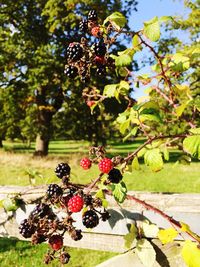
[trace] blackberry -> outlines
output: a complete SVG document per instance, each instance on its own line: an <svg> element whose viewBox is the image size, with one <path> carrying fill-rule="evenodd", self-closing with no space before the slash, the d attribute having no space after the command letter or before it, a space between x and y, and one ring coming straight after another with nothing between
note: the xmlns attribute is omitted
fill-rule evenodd
<svg viewBox="0 0 200 267"><path fill-rule="evenodd" d="M99 76L105 76L106 74L106 67L102 65L103 66L99 66L96 70L96 74Z"/></svg>
<svg viewBox="0 0 200 267"><path fill-rule="evenodd" d="M91 195L85 195L83 199L84 199L84 204L87 206L92 205L93 200Z"/></svg>
<svg viewBox="0 0 200 267"><path fill-rule="evenodd" d="M63 177L69 175L70 173L71 168L70 167L67 163L60 163L60 165L59 163L55 169L55 172L58 178L62 179Z"/></svg>
<svg viewBox="0 0 200 267"><path fill-rule="evenodd" d="M79 24L79 30L84 33L86 33L88 29L88 21L86 20L82 20Z"/></svg>
<svg viewBox="0 0 200 267"><path fill-rule="evenodd" d="M67 58L72 61L76 61L80 59L83 55L83 50L80 44L78 43L70 43L67 49Z"/></svg>
<svg viewBox="0 0 200 267"><path fill-rule="evenodd" d="M90 210L86 211L83 215L82 220L83 225L87 228L93 228L97 226L99 222L99 220L98 216L96 212L92 210Z"/></svg>
<svg viewBox="0 0 200 267"><path fill-rule="evenodd" d="M102 221L105 221L109 219L110 217L110 215L108 211L103 211L105 212L101 213L101 217Z"/></svg>
<svg viewBox="0 0 200 267"><path fill-rule="evenodd" d="M94 51L96 55L97 56L101 57L105 55L107 50L106 47L106 45L104 43L100 42L96 43L94 45Z"/></svg>
<svg viewBox="0 0 200 267"><path fill-rule="evenodd" d="M88 20L93 21L97 21L98 17L96 10L90 10L88 14Z"/></svg>
<svg viewBox="0 0 200 267"><path fill-rule="evenodd" d="M52 210L49 206L49 205L42 203L37 205L36 206L32 212L31 212L30 216L34 218L42 218L48 215L51 215L52 211Z"/></svg>
<svg viewBox="0 0 200 267"><path fill-rule="evenodd" d="M68 66L65 70L64 73L65 73L67 77L71 78L75 78L76 77L78 73L78 69L76 67L72 66Z"/></svg>
<svg viewBox="0 0 200 267"><path fill-rule="evenodd" d="M71 238L75 241L81 240L83 236L82 235L82 231L77 229L74 229L71 233Z"/></svg>
<svg viewBox="0 0 200 267"><path fill-rule="evenodd" d="M47 191L46 192L46 193L49 198L53 197L57 197L61 195L62 195L63 192L61 187L56 184L50 184L48 187Z"/></svg>
<svg viewBox="0 0 200 267"><path fill-rule="evenodd" d="M120 182L121 181L123 177L121 173L118 169L114 168L108 173L108 180L113 183L117 183L116 184Z"/></svg>
<svg viewBox="0 0 200 267"><path fill-rule="evenodd" d="M20 223L19 230L20 234L25 238L29 238L33 235L31 234L34 234L35 230L33 226L33 225L30 224L27 219L25 219Z"/></svg>

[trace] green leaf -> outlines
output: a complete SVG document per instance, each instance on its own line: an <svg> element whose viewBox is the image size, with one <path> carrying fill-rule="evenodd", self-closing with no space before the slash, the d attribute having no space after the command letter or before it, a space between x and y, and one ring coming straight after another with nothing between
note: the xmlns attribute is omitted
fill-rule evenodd
<svg viewBox="0 0 200 267"><path fill-rule="evenodd" d="M138 128L137 126L133 128L128 134L129 135L127 135L123 138L123 142L125 142L129 137L134 136L137 134Z"/></svg>
<svg viewBox="0 0 200 267"><path fill-rule="evenodd" d="M104 20L103 25L104 25L108 22L109 22L115 27L118 29L122 28L123 27L124 27L127 22L126 17L125 19L124 15L119 12L115 12L113 13Z"/></svg>
<svg viewBox="0 0 200 267"><path fill-rule="evenodd" d="M151 170L156 172L162 169L163 165L163 161L162 156L159 149L158 148L154 148L154 149L149 150L148 149L144 155L144 158L145 164L151 168Z"/></svg>
<svg viewBox="0 0 200 267"><path fill-rule="evenodd" d="M128 119L120 125L120 129L119 129L121 134L125 134L126 130L129 128L130 124L130 119Z"/></svg>
<svg viewBox="0 0 200 267"><path fill-rule="evenodd" d="M111 188L113 193L113 195L115 199L118 203L123 203L126 197L127 190L126 186L124 182L121 182L117 184L112 184Z"/></svg>
<svg viewBox="0 0 200 267"><path fill-rule="evenodd" d="M161 122L161 118L158 110L157 110L153 108L145 108L140 112L139 116L139 120L142 122L149 121L154 121L159 123Z"/></svg>
<svg viewBox="0 0 200 267"><path fill-rule="evenodd" d="M184 103L177 107L176 107L175 111L178 117L180 117L184 111L190 101L188 101Z"/></svg>
<svg viewBox="0 0 200 267"><path fill-rule="evenodd" d="M130 249L132 245L134 240L136 239L138 232L137 228L136 228L135 224L131 224L130 230L129 233L124 236L125 245L124 243L125 248Z"/></svg>
<svg viewBox="0 0 200 267"><path fill-rule="evenodd" d="M139 240L138 240L135 251L141 261L144 266L148 267L152 267L154 265L156 258L156 253L153 247L149 241L145 239L141 239Z"/></svg>
<svg viewBox="0 0 200 267"><path fill-rule="evenodd" d="M191 240L186 240L184 243L182 251L181 250L182 256L183 258L188 267L199 267L200 265L200 249L196 246L199 245L195 242L189 241Z"/></svg>
<svg viewBox="0 0 200 267"><path fill-rule="evenodd" d="M189 130L190 132L196 135L200 135L200 128L193 128Z"/></svg>
<svg viewBox="0 0 200 267"><path fill-rule="evenodd" d="M104 88L103 96L104 95L105 95L109 97L114 97L115 96L115 92L119 84L108 84L110 85L106 85Z"/></svg>
<svg viewBox="0 0 200 267"><path fill-rule="evenodd" d="M183 142L183 147L184 151L185 151L193 156L198 158L199 160L200 158L200 135L193 135L195 136L190 136L185 138Z"/></svg>
<svg viewBox="0 0 200 267"><path fill-rule="evenodd" d="M162 22L160 23L165 22L166 22L174 19L173 18L172 16L162 16L159 18L159 22Z"/></svg>
<svg viewBox="0 0 200 267"><path fill-rule="evenodd" d="M167 229L163 229L159 230L158 235L158 237L162 243L162 244L166 244L171 242L175 239L178 234L178 232L173 228L169 228Z"/></svg>
<svg viewBox="0 0 200 267"><path fill-rule="evenodd" d="M140 170L140 166L138 160L137 156L136 158L135 156L134 158L131 165L132 167L132 169L136 170Z"/></svg>
<svg viewBox="0 0 200 267"><path fill-rule="evenodd" d="M164 146L162 151L163 153L164 158L167 162L169 159L169 152L167 148L167 146Z"/></svg>
<svg viewBox="0 0 200 267"><path fill-rule="evenodd" d="M173 55L171 59L173 61L169 63L169 66L173 68L174 70L179 71L184 71L188 69L189 69L190 65L190 61L189 57L186 56L180 53L177 53Z"/></svg>
<svg viewBox="0 0 200 267"><path fill-rule="evenodd" d="M129 66L132 62L132 58L131 56L126 54L123 54L115 58L115 65L118 67Z"/></svg>
<svg viewBox="0 0 200 267"><path fill-rule="evenodd" d="M17 210L19 206L17 204L16 200L12 198L5 198L2 202L2 204L5 210L8 211L15 211Z"/></svg>
<svg viewBox="0 0 200 267"><path fill-rule="evenodd" d="M145 237L156 238L158 234L159 230L158 226L154 224L152 224L147 220L146 220L142 222L141 227L142 227L142 231Z"/></svg>
<svg viewBox="0 0 200 267"><path fill-rule="evenodd" d="M140 39L139 39L138 35L134 35L134 37L132 39L132 43L134 50L139 51L140 51L142 47L140 43L141 43Z"/></svg>
<svg viewBox="0 0 200 267"><path fill-rule="evenodd" d="M160 36L160 27L158 18L157 16L155 17L149 21L144 22L144 35L152 41L154 41L154 42L158 40L159 40Z"/></svg>

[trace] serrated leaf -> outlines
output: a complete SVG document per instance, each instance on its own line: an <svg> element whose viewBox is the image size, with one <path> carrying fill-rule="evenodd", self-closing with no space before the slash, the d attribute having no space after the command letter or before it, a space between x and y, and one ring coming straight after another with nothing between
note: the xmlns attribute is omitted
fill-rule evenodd
<svg viewBox="0 0 200 267"><path fill-rule="evenodd" d="M138 240L135 251L141 261L144 266L148 267L152 267L154 265L156 258L156 253L153 247L149 241L145 239L141 239L139 240Z"/></svg>
<svg viewBox="0 0 200 267"><path fill-rule="evenodd" d="M123 80L121 82L120 80L119 89L120 90L122 88L126 89L128 91L130 88L130 86L128 82Z"/></svg>
<svg viewBox="0 0 200 267"><path fill-rule="evenodd" d="M150 121L161 122L161 118L159 113L158 110L157 110L153 108L144 108L139 114L139 118L141 122Z"/></svg>
<svg viewBox="0 0 200 267"><path fill-rule="evenodd" d="M115 92L117 88L117 86L120 84L108 84L110 85L106 85L104 88L104 89L103 95L105 95L109 97L114 97L115 96Z"/></svg>
<svg viewBox="0 0 200 267"><path fill-rule="evenodd" d="M169 66L173 68L174 70L179 71L184 71L188 69L189 69L190 65L190 61L189 57L187 57L180 53L177 53L172 56L172 62L169 63Z"/></svg>
<svg viewBox="0 0 200 267"><path fill-rule="evenodd" d="M158 111L160 108L158 104L159 103L157 103L153 101L150 101L143 103L139 109L141 111L145 109L150 109ZM152 91L152 88L151 89Z"/></svg>
<svg viewBox="0 0 200 267"><path fill-rule="evenodd" d="M126 54L123 54L115 58L115 64L117 67L121 67L128 66L132 63L132 58L131 56Z"/></svg>
<svg viewBox="0 0 200 267"><path fill-rule="evenodd" d="M144 22L144 35L152 41L154 41L154 42L158 40L159 40L160 36L160 27L158 18L157 16L155 17L149 21Z"/></svg>
<svg viewBox="0 0 200 267"><path fill-rule="evenodd" d="M143 157L145 154L147 150L146 148L142 148L137 154L138 158Z"/></svg>
<svg viewBox="0 0 200 267"><path fill-rule="evenodd" d="M156 172L162 169L163 167L163 161L162 156L159 149L158 148L154 148L154 149L149 150L148 149L144 155L144 158L145 164L151 168L151 170Z"/></svg>
<svg viewBox="0 0 200 267"><path fill-rule="evenodd" d="M8 211L16 211L18 208L18 206L15 200L16 199L10 198L5 198L2 202L2 204L5 210Z"/></svg>
<svg viewBox="0 0 200 267"><path fill-rule="evenodd" d="M127 21L123 14L122 14L119 12L115 12L113 13L105 19L103 25L104 25L109 21L114 26L118 29L121 29L119 28L124 27Z"/></svg>
<svg viewBox="0 0 200 267"><path fill-rule="evenodd" d="M154 224L149 223L149 221L145 220L147 221L143 221L141 225L143 233L145 237L156 238L158 234L159 230L158 226Z"/></svg>
<svg viewBox="0 0 200 267"><path fill-rule="evenodd" d="M199 267L200 265L200 250L197 246L197 243L195 242L189 241L191 240L186 240L184 243L183 248L181 252L183 258L188 267Z"/></svg>
<svg viewBox="0 0 200 267"><path fill-rule="evenodd" d="M138 231L135 225L136 224L131 224L131 226L128 234L125 235L124 238L125 243L124 244L125 248L130 249L132 245L134 240L136 239Z"/></svg>
<svg viewBox="0 0 200 267"><path fill-rule="evenodd" d="M117 184L113 184L111 187L113 194L113 195L115 199L118 203L123 203L126 197L127 190L126 186L124 182L121 182Z"/></svg>
<svg viewBox="0 0 200 267"><path fill-rule="evenodd" d="M200 158L200 135L193 135L195 136L190 136L185 138L183 142L183 147L184 151L185 151L193 156L198 158L199 160Z"/></svg>
<svg viewBox="0 0 200 267"><path fill-rule="evenodd" d="M158 237L162 243L162 244L166 244L172 242L173 242L173 241L176 237L178 234L178 232L173 228L169 228L167 229L163 229L159 230L158 235Z"/></svg>
<svg viewBox="0 0 200 267"><path fill-rule="evenodd" d="M136 158L135 156L133 160L132 161L132 165L131 163L132 169L136 170L140 170L140 166L138 160L137 156Z"/></svg>

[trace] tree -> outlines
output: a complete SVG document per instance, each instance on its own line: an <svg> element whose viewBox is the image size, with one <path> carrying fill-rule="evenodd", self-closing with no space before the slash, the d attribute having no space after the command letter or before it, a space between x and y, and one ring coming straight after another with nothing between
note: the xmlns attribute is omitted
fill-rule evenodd
<svg viewBox="0 0 200 267"><path fill-rule="evenodd" d="M70 256L63 248L63 235L67 232L72 239L78 242L82 237L82 231L73 224L72 213L81 212L81 221L86 228L95 228L101 220L103 222L109 219L109 214L106 209L108 204L104 194L112 195L119 205L126 199L138 203L147 209L156 213L173 226L166 229L160 229L148 221L146 231L143 226L133 223L130 227L130 233L124 236L129 253L135 252L145 266L153 266L156 260L156 251L145 232L151 231L151 237L157 237L163 244L172 243L179 233L182 237L188 236L189 240L184 240L181 253L187 265L196 267L200 265L200 237L192 231L188 225L171 217L164 212L133 195L128 195L126 184L122 179L125 172L136 171L141 167L138 158L143 158L145 165L154 172L158 172L163 168L164 162L169 160L170 154L169 145L181 143L180 152L189 157L200 159L200 128L195 127L198 117L193 111L191 118L187 118L187 127L177 133L167 132L160 127L169 123L175 123L186 119L182 115L187 114L187 103L189 98L191 107L196 107L187 84L183 83L188 74L190 63L193 59L192 51L187 57L178 52L163 56L159 54L152 44L160 39L160 23L173 20L171 17L156 17L144 23L144 28L137 32L124 29L126 19L120 12L115 12L106 18L101 26L105 34L103 38L104 44L112 45L120 34L132 36L132 42L129 48L110 55L115 61L116 72L121 77L118 83L108 83L101 94L97 88L87 91L83 90L83 96L88 98L95 97L94 109L103 105L108 100L112 98L121 103L121 99L125 98L127 106L126 110L118 114L117 122L120 132L124 135L124 139L141 134L144 139L137 149L125 156L119 155L108 159L104 147L92 147L89 152L89 158L82 158L80 165L85 169L89 169L92 164L98 163L99 175L88 185L75 184L69 181L71 169L68 163L59 163L55 170L56 175L63 182L59 185L55 184L49 185L43 199L29 215L29 217L21 222L19 229L23 237L28 238L32 237L32 243L37 244L48 240L49 245L52 250L48 250L44 261L48 263L54 259L59 259L61 263L68 263ZM148 48L156 60L153 69L154 74L134 76L128 68L135 53L140 53L144 47ZM152 84L148 91L158 93L161 98L146 99L139 102L133 101L130 96L130 87L135 84L139 86L146 84ZM92 74L94 52L97 57L100 49L103 57L108 52L106 47L98 44L98 50L92 49L86 41L82 47L84 55L87 60L85 66ZM16 198L23 195L23 192L15 197L15 203L8 199L3 203L9 212L17 209ZM81 66L82 61L76 62L68 56L68 62L73 68ZM58 216L50 206L61 210L62 215L65 211L65 216ZM177 70L182 73L181 79L176 80ZM106 64L109 64L109 57L106 57ZM77 42L75 47L80 47Z"/></svg>
<svg viewBox="0 0 200 267"><path fill-rule="evenodd" d="M2 73L1 78L1 88L7 89L16 84L20 81L23 93L21 96L24 102L28 100L28 107L25 111L25 116L20 124L23 128L21 129L22 135L32 134L26 138L31 139L36 135L36 154L43 155L47 155L49 141L52 135L52 118L62 106L64 99L63 92L68 91L70 86L70 82L66 80L64 73L64 66L66 62L66 48L70 42L79 40L80 36L76 34L78 29L77 19L81 13L85 15L89 8L96 8L101 4L102 8L99 13L99 17L103 17L114 9L122 10L124 14L128 14L131 8L135 7L136 3L134 0L121 2L121 1L91 1L72 1L67 2L51 0L47 1L39 0L18 1L13 4L11 0L3 0L1 3L1 15L0 20L2 25L0 35L4 42L1 43L2 56L1 61L1 67ZM15 103L15 96L9 94L9 90L5 90L4 101L8 98L13 98L12 104ZM80 85L79 81L75 82L73 90L76 90Z"/></svg>

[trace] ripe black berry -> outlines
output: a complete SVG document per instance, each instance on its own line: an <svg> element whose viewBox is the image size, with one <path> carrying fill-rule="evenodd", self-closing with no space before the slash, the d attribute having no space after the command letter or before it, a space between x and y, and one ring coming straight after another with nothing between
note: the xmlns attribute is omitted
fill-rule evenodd
<svg viewBox="0 0 200 267"><path fill-rule="evenodd" d="M99 76L105 76L106 74L106 67L102 65L103 66L99 66L96 70L96 74Z"/></svg>
<svg viewBox="0 0 200 267"><path fill-rule="evenodd" d="M46 192L46 193L49 198L53 197L57 197L61 195L62 195L63 192L61 187L56 184L50 184L48 187L47 191Z"/></svg>
<svg viewBox="0 0 200 267"><path fill-rule="evenodd" d="M108 211L103 211L105 212L101 213L101 217L102 221L105 221L109 219L110 217L110 213L109 215Z"/></svg>
<svg viewBox="0 0 200 267"><path fill-rule="evenodd" d="M83 199L84 199L84 204L87 206L92 205L93 200L91 195L85 195Z"/></svg>
<svg viewBox="0 0 200 267"><path fill-rule="evenodd" d="M98 19L98 16L96 11L94 10L90 10L88 14L88 20L95 21Z"/></svg>
<svg viewBox="0 0 200 267"><path fill-rule="evenodd" d="M34 227L29 223L27 219L25 219L20 223L19 230L20 234L25 238L30 238L35 231Z"/></svg>
<svg viewBox="0 0 200 267"><path fill-rule="evenodd" d="M62 179L63 177L69 175L70 173L71 168L70 167L67 163L60 163L60 165L59 163L55 169L55 172L58 178Z"/></svg>
<svg viewBox="0 0 200 267"><path fill-rule="evenodd" d="M88 29L88 21L86 20L82 20L79 24L79 30L84 33L86 33Z"/></svg>
<svg viewBox="0 0 200 267"><path fill-rule="evenodd" d="M76 67L72 66L68 66L65 70L64 73L65 73L67 77L71 78L75 78L76 77L78 73L78 69Z"/></svg>
<svg viewBox="0 0 200 267"><path fill-rule="evenodd" d="M99 220L98 216L96 212L92 210L90 210L86 211L83 215L82 219L83 225L87 228L93 228L97 226L99 222Z"/></svg>
<svg viewBox="0 0 200 267"><path fill-rule="evenodd" d="M96 43L94 45L94 51L96 55L96 56L100 56L100 57L105 55L107 50L106 47L106 45L104 43L100 42Z"/></svg>
<svg viewBox="0 0 200 267"><path fill-rule="evenodd" d="M121 181L123 177L121 173L118 169L114 168L108 173L108 180L113 183L119 183Z"/></svg>
<svg viewBox="0 0 200 267"><path fill-rule="evenodd" d="M80 59L83 55L83 50L80 44L78 43L70 43L67 49L67 57L69 60L76 61Z"/></svg>
<svg viewBox="0 0 200 267"><path fill-rule="evenodd" d="M37 204L33 211L32 211L30 215L32 216L30 217L38 218L42 218L48 215L51 215L52 211L52 210L49 206L49 205L42 203L41 204Z"/></svg>

